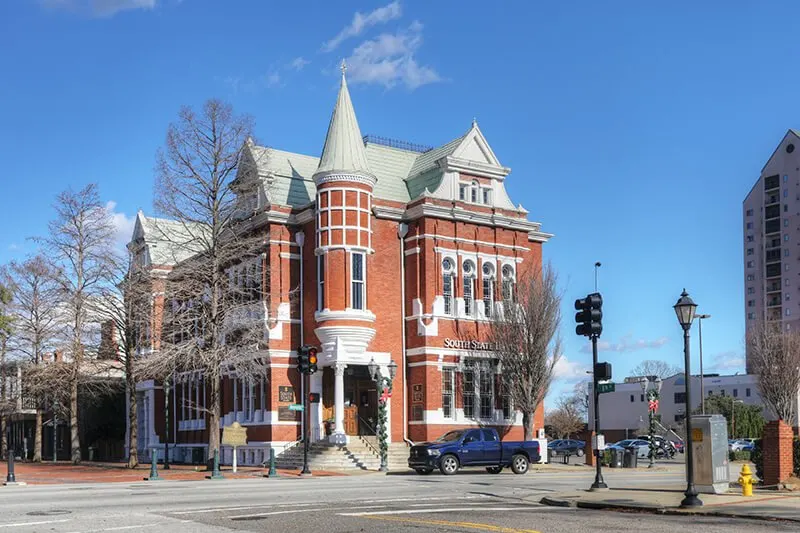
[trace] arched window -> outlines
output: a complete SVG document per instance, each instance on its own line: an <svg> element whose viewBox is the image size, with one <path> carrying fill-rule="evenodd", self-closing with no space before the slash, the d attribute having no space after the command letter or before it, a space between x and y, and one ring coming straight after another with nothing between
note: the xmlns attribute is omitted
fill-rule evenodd
<svg viewBox="0 0 800 533"><path fill-rule="evenodd" d="M475 276L476 272L474 263L469 260L463 262L463 272L464 276L463 289L463 296L465 308L465 314L468 316L473 316L475 312L474 294L475 282Z"/></svg>
<svg viewBox="0 0 800 533"><path fill-rule="evenodd" d="M484 262L482 266L483 280L483 291L484 313L487 318L492 316L494 307L495 277L495 269L494 265L488 262Z"/></svg>
<svg viewBox="0 0 800 533"><path fill-rule="evenodd" d="M509 265L504 265L502 268L502 296L504 301L510 302L514 301L515 280L513 267Z"/></svg>
<svg viewBox="0 0 800 533"><path fill-rule="evenodd" d="M473 181L472 184L470 193L471 195L471 202L474 203L478 203L478 197L479 191L480 189L479 184L477 181Z"/></svg>
<svg viewBox="0 0 800 533"><path fill-rule="evenodd" d="M444 313L447 315L453 315L453 278L454 262L449 258L445 258L442 262L442 280L444 304Z"/></svg>

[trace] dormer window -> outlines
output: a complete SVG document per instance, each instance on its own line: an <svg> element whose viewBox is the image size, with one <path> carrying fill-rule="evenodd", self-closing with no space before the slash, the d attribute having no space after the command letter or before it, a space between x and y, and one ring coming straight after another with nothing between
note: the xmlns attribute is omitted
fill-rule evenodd
<svg viewBox="0 0 800 533"><path fill-rule="evenodd" d="M491 203L491 189L489 188L483 188L482 191L482 198L483 204L488 205L492 204Z"/></svg>
<svg viewBox="0 0 800 533"><path fill-rule="evenodd" d="M459 198L462 202L467 200L469 186L466 184L460 184L459 189Z"/></svg>
<svg viewBox="0 0 800 533"><path fill-rule="evenodd" d="M478 199L479 185L477 181L473 181L472 183L471 190L471 202L473 203L477 203Z"/></svg>

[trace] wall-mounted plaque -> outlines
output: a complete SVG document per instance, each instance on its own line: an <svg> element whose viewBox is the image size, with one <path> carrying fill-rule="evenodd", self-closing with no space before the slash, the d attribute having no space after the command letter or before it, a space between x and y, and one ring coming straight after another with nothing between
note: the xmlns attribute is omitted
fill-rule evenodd
<svg viewBox="0 0 800 533"><path fill-rule="evenodd" d="M412 387L412 403L423 403L424 401L423 384L414 384Z"/></svg>
<svg viewBox="0 0 800 533"><path fill-rule="evenodd" d="M294 403L295 400L293 387L289 386L279 386L279 402L286 403Z"/></svg>
<svg viewBox="0 0 800 533"><path fill-rule="evenodd" d="M278 406L278 421L291 421L295 422L300 420L300 411L296 411L290 410L289 406Z"/></svg>

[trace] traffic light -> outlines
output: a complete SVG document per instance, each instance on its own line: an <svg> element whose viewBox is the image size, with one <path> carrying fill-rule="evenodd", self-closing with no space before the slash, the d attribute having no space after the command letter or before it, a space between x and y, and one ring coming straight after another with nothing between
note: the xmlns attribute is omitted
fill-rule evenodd
<svg viewBox="0 0 800 533"><path fill-rule="evenodd" d="M311 392L313 393L309 393L309 402L312 403L319 403L320 401L320 393L315 393Z"/></svg>
<svg viewBox="0 0 800 533"><path fill-rule="evenodd" d="M579 311L575 316L576 323L578 324L576 328L576 334L589 337L599 337L602 332L602 297L600 293L591 293L585 298L575 300L575 309Z"/></svg>
<svg viewBox="0 0 800 533"><path fill-rule="evenodd" d="M318 353L317 348L309 345L303 345L298 349L297 356L298 371L302 374L312 374L316 372L318 359L317 354Z"/></svg>

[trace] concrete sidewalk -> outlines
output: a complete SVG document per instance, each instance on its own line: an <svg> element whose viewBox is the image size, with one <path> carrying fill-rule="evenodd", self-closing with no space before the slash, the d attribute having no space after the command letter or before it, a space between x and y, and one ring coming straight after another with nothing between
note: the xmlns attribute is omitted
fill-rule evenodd
<svg viewBox="0 0 800 533"><path fill-rule="evenodd" d="M648 489L613 489L599 492L579 491L548 496L539 500L542 504L554 506L629 511L639 511L668 514L695 514L771 520L782 520L800 522L800 495L766 490L755 490L753 497L744 497L738 492L733 491L724 495L700 494L704 506L692 509L680 509L680 503L684 496L681 489L652 490Z"/></svg>
<svg viewBox="0 0 800 533"><path fill-rule="evenodd" d="M98 483L119 482L139 482L149 477L150 465L140 465L135 469L128 469L122 463L85 463L76 466L67 462L51 463L15 463L15 476L17 481L32 484ZM162 465L158 465L158 473L161 478L172 481L182 480L204 480L210 473L202 466L172 464L169 470L164 470ZM234 475L229 467L222 467L221 472L228 479L249 479L255 477L261 477L269 471L259 467L239 467L238 472ZM299 471L278 469L278 475L284 477L299 477ZM314 471L313 475L319 477L347 475L343 473L321 471ZM5 463L0 463L0 483L6 479ZM0 486L0 492L5 487Z"/></svg>

